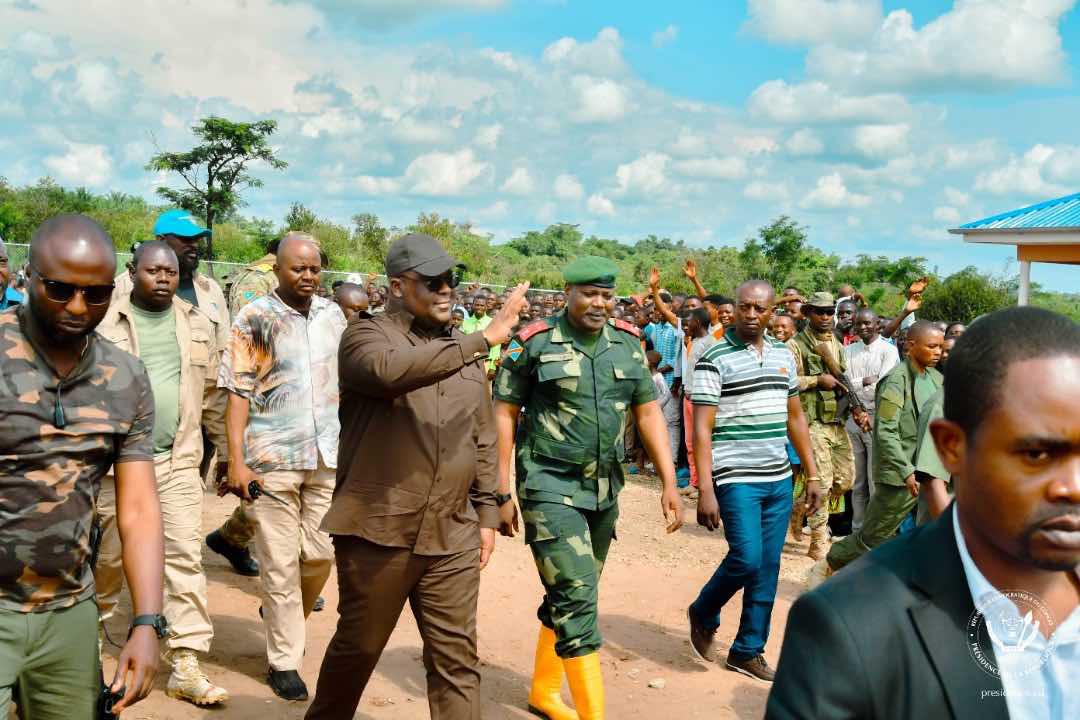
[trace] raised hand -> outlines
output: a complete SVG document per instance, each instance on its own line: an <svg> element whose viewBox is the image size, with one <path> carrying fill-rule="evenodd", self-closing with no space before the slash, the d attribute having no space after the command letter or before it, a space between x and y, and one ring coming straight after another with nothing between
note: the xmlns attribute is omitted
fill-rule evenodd
<svg viewBox="0 0 1080 720"><path fill-rule="evenodd" d="M502 307L494 317L491 322L482 332L489 345L494 346L507 342L510 338L514 327L517 325L520 314L528 305L528 301L525 296L529 286L528 281L518 285L511 291Z"/></svg>
<svg viewBox="0 0 1080 720"><path fill-rule="evenodd" d="M697 278L697 273L696 264L693 259L687 259L684 267L683 272L686 277L692 281Z"/></svg>

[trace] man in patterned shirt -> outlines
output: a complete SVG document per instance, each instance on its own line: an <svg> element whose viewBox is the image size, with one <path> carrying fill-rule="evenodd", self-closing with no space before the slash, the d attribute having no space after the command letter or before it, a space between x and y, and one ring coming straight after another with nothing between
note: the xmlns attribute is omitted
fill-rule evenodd
<svg viewBox="0 0 1080 720"><path fill-rule="evenodd" d="M739 590L743 590L743 606L738 633L725 661L728 669L771 682L774 672L764 658L783 545L792 504L792 476L786 446L790 438L808 475L806 505L813 507L821 503L823 492L818 485L808 426L800 402L796 363L788 347L764 334L775 306L774 290L766 281L750 280L737 288L734 327L704 354L693 372L694 434L693 448L699 475L698 522L712 532L723 524L729 552L688 610L691 648L696 657L710 662L722 608Z"/></svg>
<svg viewBox="0 0 1080 720"><path fill-rule="evenodd" d="M223 356L218 385L230 391L225 419L229 450L229 471L226 489L250 501L254 499L249 490L252 482L288 502L288 508L267 497L251 504L248 511L256 526L255 543L263 589L270 685L276 694L291 701L307 699L307 688L298 673L305 649L305 622L331 571L332 551L329 536L318 529L334 492L339 430L338 347L345 323L343 315L333 303L316 295L321 272L320 251L313 237L293 232L280 241L274 269L279 284L275 290L243 307L234 320L229 347Z"/></svg>
<svg viewBox="0 0 1080 720"><path fill-rule="evenodd" d="M135 619L112 683L113 691L127 688L116 712L144 698L152 687L158 661L158 634L165 632L162 617L163 539L152 457L154 406L148 377L141 361L94 335L109 306L117 260L111 239L96 222L82 215L59 215L43 223L32 237L27 287L30 303L0 313L0 718L8 718L14 689L22 718L91 718L100 684L91 541L94 506L102 478L114 463L118 492L117 519Z"/></svg>

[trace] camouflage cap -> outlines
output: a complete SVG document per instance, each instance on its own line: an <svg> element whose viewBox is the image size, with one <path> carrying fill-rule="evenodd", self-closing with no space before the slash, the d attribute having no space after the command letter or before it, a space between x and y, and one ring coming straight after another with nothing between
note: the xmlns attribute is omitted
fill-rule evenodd
<svg viewBox="0 0 1080 720"><path fill-rule="evenodd" d="M809 297L809 299L804 302L804 304L812 307L819 307L831 309L835 307L835 300L833 294L826 292L816 292Z"/></svg>
<svg viewBox="0 0 1080 720"><path fill-rule="evenodd" d="M613 288L619 271L618 267L614 262L607 258L591 255L585 255L574 260L564 268L563 275L565 282L571 285L591 285L604 288Z"/></svg>

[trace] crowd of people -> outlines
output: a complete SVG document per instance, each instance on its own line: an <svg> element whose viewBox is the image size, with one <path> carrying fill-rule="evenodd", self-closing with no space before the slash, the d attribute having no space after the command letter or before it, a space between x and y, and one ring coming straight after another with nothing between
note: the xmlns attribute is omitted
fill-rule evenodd
<svg viewBox="0 0 1080 720"><path fill-rule="evenodd" d="M420 627L432 718L479 718L480 674L476 643L478 581L501 536L525 535L543 588L529 710L550 720L605 717L598 588L619 515L618 498L629 474L655 473L667 532L680 530L685 501L695 502L698 525L724 532L729 551L686 610L689 651L698 659L774 685L766 714L773 717L1080 717L1080 575L1080 327L1061 315L1025 308L1000 311L966 325L918 319L926 279L912 282L899 315L879 318L856 288L777 290L754 278L723 294L703 287L692 259L682 269L695 294L669 293L655 267L638 294L616 296L617 265L604 257L582 256L564 267L564 291L534 291L525 283L501 291L460 283L464 269L434 238L414 232L397 239L387 253L383 286L372 275L323 284L328 259L313 235L289 231L222 285L199 270L205 229L185 210L164 212L124 269L106 232L86 215L56 215L37 228L18 292L0 240L0 378L0 718L15 704L22 719L112 717L150 693L163 644L168 696L200 706L223 706L230 696L199 664L215 638L201 556L203 545L260 582L268 685L283 700L307 701L310 691L298 671L307 648L306 623L336 565L339 617L306 718L351 718L406 601ZM777 670L765 657L784 542L808 532L812 568L790 617ZM131 599L130 629L112 679L101 675L99 628L116 614L125 580ZM225 523L203 537L202 509L207 485L241 500ZM741 589L739 629L722 661L715 651L720 614ZM1041 624L1019 644L1010 632L1031 622L1031 608L1018 601L987 608L1012 592L1027 592Z"/></svg>

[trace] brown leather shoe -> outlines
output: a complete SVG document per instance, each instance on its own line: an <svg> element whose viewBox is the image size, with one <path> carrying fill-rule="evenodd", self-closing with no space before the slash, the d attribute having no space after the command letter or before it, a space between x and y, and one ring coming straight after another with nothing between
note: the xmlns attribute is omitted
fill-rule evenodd
<svg viewBox="0 0 1080 720"><path fill-rule="evenodd" d="M689 637L692 653L699 659L706 662L714 662L713 646L715 637L715 630L711 631L707 630L694 616L692 609L688 607L687 612L687 616L689 624Z"/></svg>
<svg viewBox="0 0 1080 720"><path fill-rule="evenodd" d="M751 658L744 660L733 659L729 653L725 666L729 670L741 673L750 677L768 682L773 682L775 675L775 670L768 665L763 655L760 654Z"/></svg>

